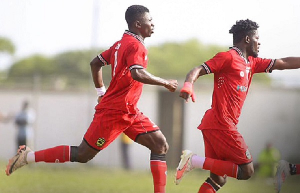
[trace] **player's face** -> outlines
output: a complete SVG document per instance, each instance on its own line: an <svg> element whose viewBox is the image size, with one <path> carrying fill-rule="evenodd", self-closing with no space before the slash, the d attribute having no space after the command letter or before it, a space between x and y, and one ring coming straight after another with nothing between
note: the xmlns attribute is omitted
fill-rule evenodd
<svg viewBox="0 0 300 193"><path fill-rule="evenodd" d="M249 56L258 57L259 49L260 45L258 31L256 30L255 29L254 34L253 33L250 37L249 47L249 51L248 52Z"/></svg>
<svg viewBox="0 0 300 193"><path fill-rule="evenodd" d="M141 25L140 32L143 38L150 37L151 37L151 34L154 33L154 24L152 20L152 18L150 14L151 13L146 12L145 13L141 18L140 21L139 19Z"/></svg>

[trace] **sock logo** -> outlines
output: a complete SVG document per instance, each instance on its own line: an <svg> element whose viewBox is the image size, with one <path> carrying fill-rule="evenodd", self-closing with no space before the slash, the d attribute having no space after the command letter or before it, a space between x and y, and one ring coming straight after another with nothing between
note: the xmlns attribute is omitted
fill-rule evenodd
<svg viewBox="0 0 300 193"><path fill-rule="evenodd" d="M102 147L106 141L105 140L104 138L99 138L96 143L96 144L98 147Z"/></svg>

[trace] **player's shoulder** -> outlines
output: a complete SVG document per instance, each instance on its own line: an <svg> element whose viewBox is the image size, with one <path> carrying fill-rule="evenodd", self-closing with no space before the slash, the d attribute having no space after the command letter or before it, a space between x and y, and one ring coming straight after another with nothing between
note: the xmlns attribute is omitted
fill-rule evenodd
<svg viewBox="0 0 300 193"><path fill-rule="evenodd" d="M231 51L229 50L227 51L222 51L217 53L214 57L215 58L216 58L220 60L229 61L227 60L232 60L232 56L233 58Z"/></svg>

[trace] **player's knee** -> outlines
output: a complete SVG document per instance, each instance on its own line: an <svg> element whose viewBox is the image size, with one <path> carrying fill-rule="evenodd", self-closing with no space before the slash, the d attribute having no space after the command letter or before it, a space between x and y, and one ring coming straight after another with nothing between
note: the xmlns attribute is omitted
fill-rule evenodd
<svg viewBox="0 0 300 193"><path fill-rule="evenodd" d="M218 185L222 187L223 186L226 184L227 180L227 178L223 178L217 182Z"/></svg>
<svg viewBox="0 0 300 193"><path fill-rule="evenodd" d="M252 167L248 167L250 168L244 169L239 168L238 176L237 179L242 180L247 180L251 178L254 173L254 168Z"/></svg>
<svg viewBox="0 0 300 193"><path fill-rule="evenodd" d="M219 186L221 187L225 185L227 181L227 176L219 176L211 173L210 177L212 181L213 182Z"/></svg>
<svg viewBox="0 0 300 193"><path fill-rule="evenodd" d="M206 183L210 184L212 186L215 191L217 191L223 186L224 186L227 180L227 178L226 177L216 176L212 176L208 178L207 177Z"/></svg>
<svg viewBox="0 0 300 193"><path fill-rule="evenodd" d="M94 156L91 156L84 154L81 155L79 154L78 153L77 162L82 163L86 163L92 159L93 159Z"/></svg>
<svg viewBox="0 0 300 193"><path fill-rule="evenodd" d="M166 154L169 148L169 146L165 138L161 139L159 139L155 141L157 142L153 143L152 144L149 148L150 149L152 153L157 154Z"/></svg>
<svg viewBox="0 0 300 193"><path fill-rule="evenodd" d="M166 154L169 148L169 146L167 142L165 140L162 144L157 147L157 149L159 152L159 154Z"/></svg>
<svg viewBox="0 0 300 193"><path fill-rule="evenodd" d="M169 148L169 147L168 143L164 142L166 143L157 144L153 147L150 149L152 153L157 154L166 154Z"/></svg>
<svg viewBox="0 0 300 193"><path fill-rule="evenodd" d="M169 148L169 144L165 141L164 145L163 146L163 150L165 154L168 152Z"/></svg>
<svg viewBox="0 0 300 193"><path fill-rule="evenodd" d="M86 163L95 157L96 154L92 153L88 151L84 150L81 148L72 147L71 152L71 161L76 162L82 163Z"/></svg>
<svg viewBox="0 0 300 193"><path fill-rule="evenodd" d="M246 180L250 179L253 175L254 173L254 169L253 168L249 170L248 169L245 175L245 180Z"/></svg>

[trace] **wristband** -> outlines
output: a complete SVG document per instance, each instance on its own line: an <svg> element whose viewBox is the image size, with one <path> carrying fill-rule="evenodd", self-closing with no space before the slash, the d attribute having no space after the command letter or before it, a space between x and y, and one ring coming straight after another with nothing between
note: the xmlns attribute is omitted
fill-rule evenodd
<svg viewBox="0 0 300 193"><path fill-rule="evenodd" d="M180 92L185 92L189 94L192 99L193 102L195 102L196 98L195 93L194 95L193 84L190 82L185 82L183 87Z"/></svg>
<svg viewBox="0 0 300 193"><path fill-rule="evenodd" d="M190 82L185 82L183 87L180 92L185 92L191 95L192 95L193 91L193 84Z"/></svg>
<svg viewBox="0 0 300 193"><path fill-rule="evenodd" d="M95 88L96 91L98 96L103 96L105 94L106 90L105 86L103 86L99 88Z"/></svg>

